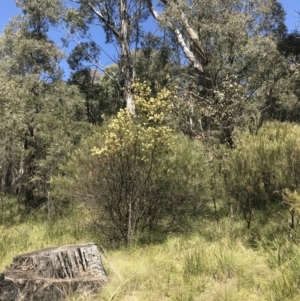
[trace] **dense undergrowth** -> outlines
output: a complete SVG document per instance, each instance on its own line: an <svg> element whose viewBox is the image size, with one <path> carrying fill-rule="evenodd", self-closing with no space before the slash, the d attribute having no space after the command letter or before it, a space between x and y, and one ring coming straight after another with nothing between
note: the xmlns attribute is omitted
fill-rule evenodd
<svg viewBox="0 0 300 301"><path fill-rule="evenodd" d="M139 134L141 128L134 118L123 113L121 120L126 117L138 135L131 136L133 131L126 132L127 128L118 123L120 119L112 119L112 124L118 124L117 129L89 137L73 155L61 176L53 180L46 202L41 206L28 212L23 203L4 194L0 194L0 271L10 264L15 255L51 246L92 242L97 244L110 280L96 296L66 296L68 301L155 300L194 301L199 300L212 301L263 300L270 301L299 300L300 286L299 276L300 264L300 200L299 179L300 169L299 126L288 123L266 123L256 135L246 132L236 136L236 147L232 149L220 147L214 150L214 158L204 151L201 141L193 141L181 135L170 134L171 147L164 151L156 153L161 145L155 134L159 129L150 125L144 129L151 129L149 136L156 147L147 146ZM103 134L107 147L110 137L113 145L108 153L104 153ZM92 155L90 149L99 143L98 155ZM116 145L120 148L116 155Z"/></svg>
<svg viewBox="0 0 300 301"><path fill-rule="evenodd" d="M165 236L157 234L147 241L131 248L130 250L124 248L112 249L103 244L102 238L90 226L88 215L84 216L82 207L75 207L66 214L56 219L51 220L39 210L24 217L18 213L18 208L12 205L13 200L2 198L0 249L0 271L12 262L13 257L18 254L50 246L66 244L81 243L93 241L104 248L98 248L102 255L102 259L109 276L109 282L97 296L68 296L68 301L75 301L146 300L174 300L178 301L207 300L268 300L272 301L293 300L299 300L300 287L299 283L300 255L300 247L295 235L288 232L288 227L278 224L275 216L262 216L254 221L250 232L246 228L245 222L235 219L232 232L229 218L225 216L216 220L204 217L195 223L192 229L189 233Z"/></svg>

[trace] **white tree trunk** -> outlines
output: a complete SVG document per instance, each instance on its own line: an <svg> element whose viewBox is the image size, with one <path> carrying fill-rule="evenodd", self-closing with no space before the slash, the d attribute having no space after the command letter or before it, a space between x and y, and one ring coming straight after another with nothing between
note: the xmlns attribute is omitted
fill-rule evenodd
<svg viewBox="0 0 300 301"><path fill-rule="evenodd" d="M121 72L124 82L124 98L126 105L127 110L133 114L135 114L135 107L133 95L132 91L133 77L133 67L132 56L130 50L129 42L130 38L130 27L128 17L128 6L126 0L120 0L119 5L119 12L121 23L119 38L119 42L121 49L121 55L120 66Z"/></svg>
<svg viewBox="0 0 300 301"><path fill-rule="evenodd" d="M175 33L177 40L183 51L186 57L196 70L202 73L203 71L203 64L205 64L206 60L205 52L203 47L198 37L197 33L189 24L187 20L187 16L181 11L180 19L184 29L185 38L180 30L170 22L168 25L173 31ZM155 9L153 5L152 0L147 0L148 7L151 13L155 19L159 22L161 17L161 16ZM162 1L166 6L171 5L178 5L173 1ZM194 51L191 51L190 45L193 47ZM194 54L197 53L197 55Z"/></svg>

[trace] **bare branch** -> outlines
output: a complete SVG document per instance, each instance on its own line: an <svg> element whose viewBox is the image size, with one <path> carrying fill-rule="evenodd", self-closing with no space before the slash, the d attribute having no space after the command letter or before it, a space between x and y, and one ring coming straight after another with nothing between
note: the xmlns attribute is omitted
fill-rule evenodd
<svg viewBox="0 0 300 301"><path fill-rule="evenodd" d="M101 50L110 60L116 64L117 64L117 59L113 58L112 56L108 54L108 52L104 50L104 48L97 43L96 44ZM86 38L93 42L95 41L91 38L92 37L87 36Z"/></svg>
<svg viewBox="0 0 300 301"><path fill-rule="evenodd" d="M149 9L150 12L154 18L158 21L159 21L159 16L160 18L159 14L155 9L152 3L152 0L147 0L147 5Z"/></svg>
<svg viewBox="0 0 300 301"><path fill-rule="evenodd" d="M115 82L119 85L119 83L115 76L115 74L109 74L108 70L102 65L97 61L93 60L87 51L82 47L81 48L81 49L85 54L88 58L91 64L98 68L101 71L107 75L111 80ZM79 39L78 41L74 35L72 35L64 26L64 29L67 33L73 40L76 44L80 46L81 45L79 41Z"/></svg>
<svg viewBox="0 0 300 301"><path fill-rule="evenodd" d="M113 33L118 40L120 38L120 34L114 26L111 21L112 18L109 19L109 20L104 17L102 13L95 8L90 2L87 2L88 5L92 10L99 18Z"/></svg>

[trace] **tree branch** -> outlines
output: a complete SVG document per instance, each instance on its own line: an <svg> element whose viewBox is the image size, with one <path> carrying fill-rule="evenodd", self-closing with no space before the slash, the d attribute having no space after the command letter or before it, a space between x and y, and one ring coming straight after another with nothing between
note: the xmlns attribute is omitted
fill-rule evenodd
<svg viewBox="0 0 300 301"><path fill-rule="evenodd" d="M117 30L113 25L110 20L113 19L111 17L109 20L104 17L102 13L95 8L90 2L87 2L88 5L92 10L99 18L113 33L118 40L120 38L120 34Z"/></svg>
<svg viewBox="0 0 300 301"><path fill-rule="evenodd" d="M115 74L111 75L106 68L98 63L97 61L93 60L93 59L83 47L81 47L81 49L85 54L88 58L91 64L98 68L101 71L107 75L111 80L115 82L119 85L119 83L117 79L116 78ZM80 41L78 41L65 27L64 29L68 35L72 38L75 43L80 46Z"/></svg>
<svg viewBox="0 0 300 301"><path fill-rule="evenodd" d="M191 52L183 37L180 31L179 31L177 27L174 31L176 35L178 42L180 45L187 58L193 65L193 67L202 73L203 72L203 68L201 63L196 57L192 51Z"/></svg>
<svg viewBox="0 0 300 301"><path fill-rule="evenodd" d="M169 22L168 21L168 25L174 32L180 45L188 60L192 63L194 68L202 73L203 71L202 63L196 58L195 54L191 51L189 47L185 41L183 36L179 29L174 26ZM196 48L201 58L204 62L206 60L205 57L204 53L201 47L198 46L200 46L200 42L196 33L190 26L187 22L187 21L183 19L183 22L186 28L185 29L188 34L189 39ZM160 21L160 15L155 9L153 5L152 0L147 0L147 2L148 8L153 17L158 21ZM166 6L168 3L167 1L163 1ZM181 18L185 18L183 12Z"/></svg>

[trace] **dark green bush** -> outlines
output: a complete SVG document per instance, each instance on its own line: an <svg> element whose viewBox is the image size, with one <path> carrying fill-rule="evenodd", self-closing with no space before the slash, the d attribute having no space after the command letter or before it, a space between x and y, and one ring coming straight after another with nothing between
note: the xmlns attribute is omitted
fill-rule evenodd
<svg viewBox="0 0 300 301"><path fill-rule="evenodd" d="M253 216L254 210L265 209L268 207L278 208L278 205L283 205L283 196L287 189L290 191L299 191L300 185L300 126L295 124L290 123L268 122L260 129L256 135L245 132L240 134L236 139L237 148L229 152L227 157L224 157L224 165L223 174L228 198L236 201L237 207L247 222L249 228Z"/></svg>

